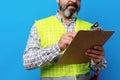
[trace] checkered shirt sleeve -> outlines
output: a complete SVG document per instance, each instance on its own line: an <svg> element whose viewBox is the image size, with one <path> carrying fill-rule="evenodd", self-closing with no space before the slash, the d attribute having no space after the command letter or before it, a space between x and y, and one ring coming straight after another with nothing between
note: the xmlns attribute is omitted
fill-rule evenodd
<svg viewBox="0 0 120 80"><path fill-rule="evenodd" d="M55 44L50 47L41 48L40 43L40 38L37 33L36 27L34 24L31 30L31 35L30 33L29 37L25 51L23 57L24 65L26 69L32 69L44 66L44 65L49 63L52 62L53 59L58 55L59 55L60 50L58 46L58 44Z"/></svg>

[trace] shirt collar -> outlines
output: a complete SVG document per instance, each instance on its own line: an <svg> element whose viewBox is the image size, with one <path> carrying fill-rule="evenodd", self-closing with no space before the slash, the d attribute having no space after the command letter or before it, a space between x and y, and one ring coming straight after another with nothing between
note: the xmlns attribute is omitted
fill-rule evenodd
<svg viewBox="0 0 120 80"><path fill-rule="evenodd" d="M65 23L65 22L62 16L59 16L61 15L57 12L55 16L57 19L63 23ZM74 18L70 19L70 23L69 26L71 23L75 23L76 19L77 18ZM66 23L66 25L67 25L67 24Z"/></svg>

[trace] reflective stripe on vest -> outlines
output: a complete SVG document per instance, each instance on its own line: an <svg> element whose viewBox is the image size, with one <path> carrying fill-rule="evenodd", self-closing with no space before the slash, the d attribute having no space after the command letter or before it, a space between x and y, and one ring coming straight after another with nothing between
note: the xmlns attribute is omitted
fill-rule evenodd
<svg viewBox="0 0 120 80"><path fill-rule="evenodd" d="M41 40L41 45L43 48L46 47L52 46L52 45L57 43L62 35L62 34L66 33L66 30L63 25L56 17L52 16L47 18L46 18L42 20L39 20L35 21L35 22L37 29L38 34ZM69 76L76 76L78 74L83 74L88 73L90 69L89 68L89 63L79 64L73 64L67 65L69 64L63 65L59 65L55 63L50 63L52 64L49 64L45 66L42 68L41 69L41 77L54 77ZM80 30L90 30L90 28L92 24L89 23L85 21L78 19L76 20L76 24L75 31L78 32Z"/></svg>

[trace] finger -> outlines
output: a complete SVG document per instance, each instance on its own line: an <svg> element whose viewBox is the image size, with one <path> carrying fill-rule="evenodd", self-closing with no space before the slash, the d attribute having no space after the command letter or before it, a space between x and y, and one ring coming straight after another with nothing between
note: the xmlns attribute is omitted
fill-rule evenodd
<svg viewBox="0 0 120 80"><path fill-rule="evenodd" d="M85 55L90 59L92 59L90 56L89 57L87 52L85 52Z"/></svg>
<svg viewBox="0 0 120 80"><path fill-rule="evenodd" d="M73 39L73 36L70 34L65 34L61 37L63 38L67 38L65 37Z"/></svg>
<svg viewBox="0 0 120 80"><path fill-rule="evenodd" d="M87 50L88 53L97 55L101 56L99 55L104 56L104 52L103 51L93 50L95 49L91 49Z"/></svg>
<svg viewBox="0 0 120 80"><path fill-rule="evenodd" d="M73 39L70 37L66 36L62 39L64 40L68 40L68 42L71 42Z"/></svg>
<svg viewBox="0 0 120 80"><path fill-rule="evenodd" d="M97 59L93 59L94 62L97 63L101 62L103 59L103 57Z"/></svg>
<svg viewBox="0 0 120 80"><path fill-rule="evenodd" d="M101 46L94 46L94 49L101 51L105 51L104 50Z"/></svg>
<svg viewBox="0 0 120 80"><path fill-rule="evenodd" d="M63 50L67 48L70 44L70 41L66 39L61 41L62 46L61 50Z"/></svg>
<svg viewBox="0 0 120 80"><path fill-rule="evenodd" d="M72 39L67 38L69 39L64 38L64 42L68 45L72 42Z"/></svg>
<svg viewBox="0 0 120 80"><path fill-rule="evenodd" d="M92 54L86 52L85 55L86 53L86 57L87 56L91 59L98 59L100 57L98 55Z"/></svg>
<svg viewBox="0 0 120 80"><path fill-rule="evenodd" d="M70 32L66 34L67 36L72 38L72 39L76 36L76 32Z"/></svg>
<svg viewBox="0 0 120 80"><path fill-rule="evenodd" d="M86 53L86 54L90 60L91 59L92 59L96 62L100 62L103 58L103 56L93 55L95 54Z"/></svg>

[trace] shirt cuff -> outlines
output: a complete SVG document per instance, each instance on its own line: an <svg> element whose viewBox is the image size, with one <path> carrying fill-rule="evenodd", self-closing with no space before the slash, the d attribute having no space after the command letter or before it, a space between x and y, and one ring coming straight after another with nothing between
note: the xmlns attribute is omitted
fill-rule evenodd
<svg viewBox="0 0 120 80"><path fill-rule="evenodd" d="M52 49L52 54L50 54L53 58L51 61L56 63L59 59L61 55L60 53L61 51L57 43L52 46L53 51Z"/></svg>
<svg viewBox="0 0 120 80"><path fill-rule="evenodd" d="M96 72L101 71L107 67L107 61L104 59L99 63L98 64L94 63L94 62L91 58L91 65L90 66L92 70Z"/></svg>
<svg viewBox="0 0 120 80"><path fill-rule="evenodd" d="M54 45L54 49L56 49L56 51L61 52L61 50L58 45L58 43Z"/></svg>

